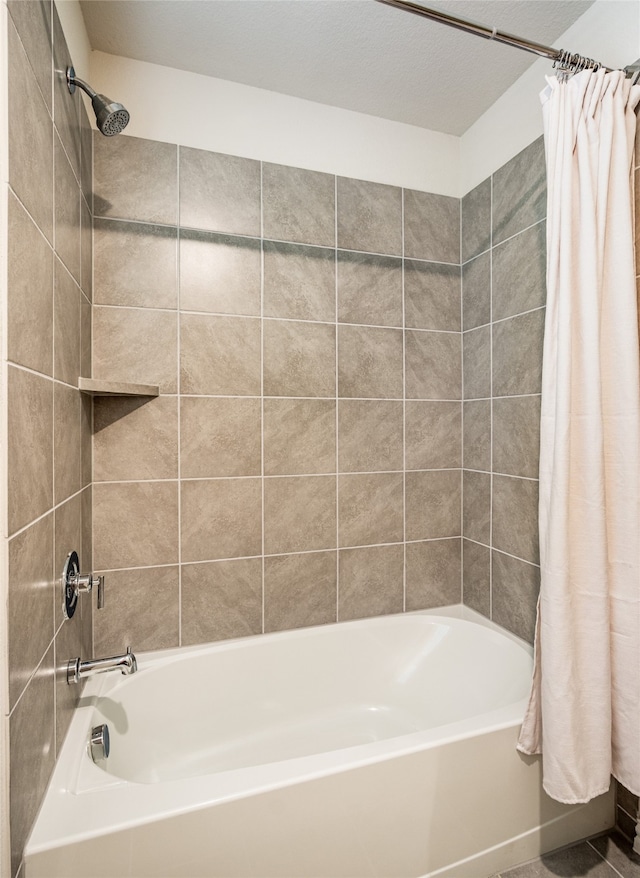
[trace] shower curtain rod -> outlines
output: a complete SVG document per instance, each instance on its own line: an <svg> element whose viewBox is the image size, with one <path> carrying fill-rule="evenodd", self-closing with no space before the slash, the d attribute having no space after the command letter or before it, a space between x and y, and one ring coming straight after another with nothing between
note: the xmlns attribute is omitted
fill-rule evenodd
<svg viewBox="0 0 640 878"><path fill-rule="evenodd" d="M574 72L587 68L596 69L603 69L607 72L612 72L611 68L605 67L598 62L580 55L549 47L500 31L496 28L489 28L479 24L453 16L443 12L416 4L407 0L377 0L377 1L421 16L429 19L472 34L521 49L553 61L563 70ZM623 69L628 76L640 76L640 66L633 65Z"/></svg>

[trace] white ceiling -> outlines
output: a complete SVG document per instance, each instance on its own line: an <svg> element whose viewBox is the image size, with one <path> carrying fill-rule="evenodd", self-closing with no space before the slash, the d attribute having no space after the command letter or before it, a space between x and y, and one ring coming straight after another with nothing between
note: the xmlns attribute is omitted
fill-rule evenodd
<svg viewBox="0 0 640 878"><path fill-rule="evenodd" d="M490 42L370 0L80 0L92 49L241 83L455 135L463 133L536 59L535 55ZM558 37L592 4L593 0L420 0L424 4L553 47ZM555 46L579 53L580 46Z"/></svg>

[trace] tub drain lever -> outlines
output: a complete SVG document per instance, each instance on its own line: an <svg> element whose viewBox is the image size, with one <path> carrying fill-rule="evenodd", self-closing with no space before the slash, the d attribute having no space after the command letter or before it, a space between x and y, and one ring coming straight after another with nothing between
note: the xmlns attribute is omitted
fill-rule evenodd
<svg viewBox="0 0 640 878"><path fill-rule="evenodd" d="M110 742L109 729L107 724L100 724L92 729L90 737L90 749L92 758L94 762L99 760L108 758L110 750Z"/></svg>

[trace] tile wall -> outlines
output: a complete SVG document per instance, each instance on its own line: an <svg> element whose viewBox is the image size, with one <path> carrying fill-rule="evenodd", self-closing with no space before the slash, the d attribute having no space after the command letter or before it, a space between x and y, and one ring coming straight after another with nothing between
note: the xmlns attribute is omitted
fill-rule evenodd
<svg viewBox="0 0 640 878"><path fill-rule="evenodd" d="M94 616L95 652L166 647L459 602L461 594L461 404L460 201L456 199L130 137L95 139L93 377L159 384L158 399L96 399L94 405L94 561L106 577L106 607Z"/></svg>
<svg viewBox="0 0 640 878"><path fill-rule="evenodd" d="M12 875L20 868L22 849L41 800L79 692L68 686L60 669L70 657L91 654L91 606L85 600L72 622L62 621L62 590L57 581L68 552L76 548L88 570L91 564L91 456L90 405L77 390L77 376L90 368L91 250L91 131L79 95L71 97L63 80L54 73L71 63L57 13L50 2L9 2L8 35L9 93L9 185L7 193L9 222L7 327L8 337L8 514L9 608L10 770Z"/></svg>
<svg viewBox="0 0 640 878"><path fill-rule="evenodd" d="M464 602L532 643L539 581L537 522L539 433L542 347L546 291L545 281L546 245L546 179L543 142L541 137L462 199L463 370L464 421L463 434L463 538Z"/></svg>

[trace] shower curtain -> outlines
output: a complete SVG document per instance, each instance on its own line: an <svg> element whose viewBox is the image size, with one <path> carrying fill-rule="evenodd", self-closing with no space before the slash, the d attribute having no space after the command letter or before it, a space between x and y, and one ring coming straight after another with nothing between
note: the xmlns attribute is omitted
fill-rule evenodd
<svg viewBox="0 0 640 878"><path fill-rule="evenodd" d="M640 793L640 379L638 317L635 280L633 194L633 148L640 86L632 86L622 72L584 71L563 82L551 77L542 95L548 184L547 271L548 294L543 357L539 512L541 583L536 632L534 681L518 747L525 754L542 753L545 792L564 803L584 802L608 790L611 773L634 794Z"/></svg>

